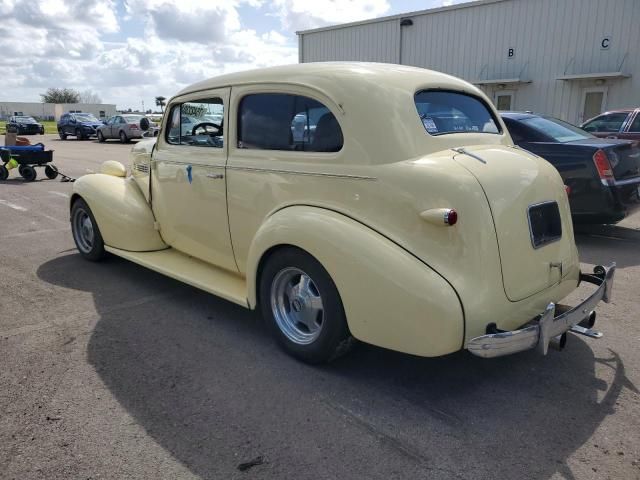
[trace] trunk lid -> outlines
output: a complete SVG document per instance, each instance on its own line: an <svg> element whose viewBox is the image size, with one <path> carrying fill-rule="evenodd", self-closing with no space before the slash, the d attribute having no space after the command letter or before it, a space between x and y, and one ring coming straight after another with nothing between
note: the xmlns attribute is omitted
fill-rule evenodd
<svg viewBox="0 0 640 480"><path fill-rule="evenodd" d="M640 176L640 149L637 141L594 138L567 142L568 145L583 146L591 147L593 149L592 156L599 149L603 150L606 154L616 180L624 180Z"/></svg>
<svg viewBox="0 0 640 480"><path fill-rule="evenodd" d="M624 180L634 178L640 176L640 149L637 142L627 141L621 141L604 149L607 156L612 167L614 176L616 180Z"/></svg>
<svg viewBox="0 0 640 480"><path fill-rule="evenodd" d="M509 301L519 301L558 283L578 262L572 227L569 207L563 183L557 171L544 160L521 149L497 145L463 147L453 158L477 178L483 189L491 210L499 248L504 289Z"/></svg>

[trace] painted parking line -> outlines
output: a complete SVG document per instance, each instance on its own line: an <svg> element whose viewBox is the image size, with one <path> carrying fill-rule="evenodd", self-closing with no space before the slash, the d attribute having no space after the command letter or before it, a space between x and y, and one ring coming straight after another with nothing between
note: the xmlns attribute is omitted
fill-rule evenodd
<svg viewBox="0 0 640 480"><path fill-rule="evenodd" d="M69 195L65 193L61 192L53 191L48 191L48 193L62 197L67 198L69 198Z"/></svg>
<svg viewBox="0 0 640 480"><path fill-rule="evenodd" d="M0 205L4 205L15 210L20 211L27 211L28 209L19 205L12 203L2 199L0 199Z"/></svg>

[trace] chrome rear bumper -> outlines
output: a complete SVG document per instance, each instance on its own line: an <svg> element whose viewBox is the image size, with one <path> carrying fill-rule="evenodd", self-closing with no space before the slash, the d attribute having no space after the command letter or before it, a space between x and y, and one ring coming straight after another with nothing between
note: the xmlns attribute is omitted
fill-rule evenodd
<svg viewBox="0 0 640 480"><path fill-rule="evenodd" d="M550 343L555 338L571 330L595 338L602 336L595 332L576 325L588 319L591 313L601 300L607 303L610 301L616 264L612 263L609 267L595 266L593 274L580 274L580 281L591 283L598 286L597 290L580 304L556 316L556 304L550 303L545 310L533 321L518 330L486 334L472 339L467 343L467 349L475 355L486 358L497 357L536 348L541 354L546 355Z"/></svg>

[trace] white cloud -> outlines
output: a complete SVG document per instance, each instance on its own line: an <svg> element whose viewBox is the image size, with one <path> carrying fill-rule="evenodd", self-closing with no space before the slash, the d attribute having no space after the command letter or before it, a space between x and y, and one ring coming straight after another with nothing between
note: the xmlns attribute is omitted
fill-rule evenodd
<svg viewBox="0 0 640 480"><path fill-rule="evenodd" d="M331 24L343 23L373 18L383 15L389 11L391 5L385 0L316 0L312 1L304 0L273 0L272 5L276 11L284 29L296 31L319 27Z"/></svg>

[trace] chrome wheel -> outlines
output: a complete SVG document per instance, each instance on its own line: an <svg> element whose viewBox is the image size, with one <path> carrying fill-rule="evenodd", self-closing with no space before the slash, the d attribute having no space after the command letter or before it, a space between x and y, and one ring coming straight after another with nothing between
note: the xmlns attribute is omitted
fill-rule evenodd
<svg viewBox="0 0 640 480"><path fill-rule="evenodd" d="M74 212L72 220L72 227L74 239L79 250L83 253L87 254L91 253L94 245L95 237L94 229L92 221L87 211L82 208L77 208Z"/></svg>
<svg viewBox="0 0 640 480"><path fill-rule="evenodd" d="M314 281L303 271L293 266L282 270L275 275L272 282L270 300L273 316L280 330L289 340L299 345L307 345L315 341L322 331L324 318L324 311L322 298Z"/></svg>

